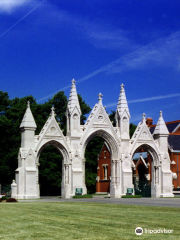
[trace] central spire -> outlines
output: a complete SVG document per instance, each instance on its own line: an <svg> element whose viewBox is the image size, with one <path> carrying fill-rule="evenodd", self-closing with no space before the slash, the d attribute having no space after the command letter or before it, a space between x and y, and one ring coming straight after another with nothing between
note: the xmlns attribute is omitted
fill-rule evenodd
<svg viewBox="0 0 180 240"><path fill-rule="evenodd" d="M123 112L126 110L130 117L130 115L129 110L126 97L124 88L124 84L122 82L121 87L118 103L117 106L117 111L118 111L120 116L122 116Z"/></svg>
<svg viewBox="0 0 180 240"><path fill-rule="evenodd" d="M77 108L81 114L81 112L79 102L77 93L75 83L76 82L73 78L72 82L70 94L68 102L68 106L67 107L70 113L72 112L75 107L77 107Z"/></svg>

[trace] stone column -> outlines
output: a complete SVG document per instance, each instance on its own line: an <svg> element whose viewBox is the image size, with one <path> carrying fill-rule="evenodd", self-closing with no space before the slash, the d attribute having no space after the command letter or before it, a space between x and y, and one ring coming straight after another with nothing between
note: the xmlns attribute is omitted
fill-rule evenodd
<svg viewBox="0 0 180 240"><path fill-rule="evenodd" d="M17 198L17 183L16 185L15 180L13 180L13 183L11 185L11 197L13 198Z"/></svg>
<svg viewBox="0 0 180 240"><path fill-rule="evenodd" d="M71 191L70 176L70 172L69 174L70 170L71 164L64 164L64 187L62 189L62 198L66 198L64 199L70 198Z"/></svg>
<svg viewBox="0 0 180 240"><path fill-rule="evenodd" d="M65 170L65 185L69 184L69 164L64 164Z"/></svg>
<svg viewBox="0 0 180 240"><path fill-rule="evenodd" d="M111 180L113 187L115 184L115 176L116 178L115 173L115 160L112 160L112 173Z"/></svg>

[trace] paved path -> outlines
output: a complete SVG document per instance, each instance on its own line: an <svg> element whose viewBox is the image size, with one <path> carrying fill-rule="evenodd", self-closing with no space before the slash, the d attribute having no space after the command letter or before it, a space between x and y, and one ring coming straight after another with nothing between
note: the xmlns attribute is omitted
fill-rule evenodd
<svg viewBox="0 0 180 240"><path fill-rule="evenodd" d="M118 199L110 198L106 198L103 196L98 196L91 198L73 199L63 199L56 197L41 197L40 199L30 200L17 200L20 202L36 202L34 201L43 202L83 202L102 203L116 204L133 205L141 205L152 206L171 207L176 207L180 208L180 198L136 198L129 199L125 198Z"/></svg>

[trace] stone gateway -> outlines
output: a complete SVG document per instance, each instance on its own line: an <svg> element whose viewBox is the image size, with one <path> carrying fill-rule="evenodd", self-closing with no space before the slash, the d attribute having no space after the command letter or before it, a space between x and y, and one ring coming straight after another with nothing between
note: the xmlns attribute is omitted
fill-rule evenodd
<svg viewBox="0 0 180 240"><path fill-rule="evenodd" d="M122 83L116 111L116 127L113 126L106 111L102 103L102 94L99 94L98 102L92 110L84 126L80 124L81 111L79 103L75 84L75 80L72 80L72 84L66 112L67 122L67 134L64 136L55 118L55 109L52 107L50 115L39 135L35 135L36 124L30 108L30 103L27 104L27 108L20 126L21 132L21 146L19 150L18 161L18 167L15 174L15 180L12 184L12 197L19 199L40 198L39 181L39 157L43 149L48 145L54 145L61 153L63 158L62 165L62 177L61 190L62 198L69 198L75 195L76 189L82 189L83 194L87 193L85 182L85 149L90 140L97 136L103 137L110 151L111 159L111 168L110 195L114 198L121 198L121 196L126 195L128 189L132 189L134 194L133 176L132 176L135 166L133 162L133 156L137 149L142 148L147 149L152 158L151 171L152 178L151 187L151 197L173 197L172 188L172 173L170 169L170 159L168 153L168 137L169 133L162 116L162 112L160 112L159 119L153 134L151 134L146 123L145 113L142 120L138 125L131 139L129 136L129 126L130 114L123 84Z"/></svg>

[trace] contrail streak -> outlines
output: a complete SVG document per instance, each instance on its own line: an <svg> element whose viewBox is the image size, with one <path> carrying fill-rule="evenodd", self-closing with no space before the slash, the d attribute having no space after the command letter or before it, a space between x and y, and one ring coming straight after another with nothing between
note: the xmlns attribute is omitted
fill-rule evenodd
<svg viewBox="0 0 180 240"><path fill-rule="evenodd" d="M17 25L30 14L36 9L44 2L47 0L44 0L37 5L25 15L19 20L8 29L3 33L0 35L0 39L2 37L13 28Z"/></svg>
<svg viewBox="0 0 180 240"><path fill-rule="evenodd" d="M176 97L179 97L180 95L180 93L175 93L177 94L170 94L162 96L157 96L146 98L132 100L128 101L128 103L132 103L143 102L156 100L161 99ZM117 105L117 101L116 103L111 103L106 105L107 109L109 107L115 106Z"/></svg>
<svg viewBox="0 0 180 240"><path fill-rule="evenodd" d="M141 54L142 51L145 50L147 51L150 47L151 51L153 48L153 44L156 44L161 45L162 41L165 40L167 41L168 40L170 41L174 36L179 37L180 35L180 31L178 31L168 36L170 37L164 38L160 38L153 42L152 42L145 46L137 49L134 51L121 57L114 61L100 68L76 81L76 85L93 77L100 73L102 73L110 69L116 65L117 64L126 60L132 58L132 59L134 58L136 54ZM59 91L62 91L71 87L71 85L70 84L66 86L53 93L50 94L42 98L37 100L37 102L40 102L54 95Z"/></svg>

